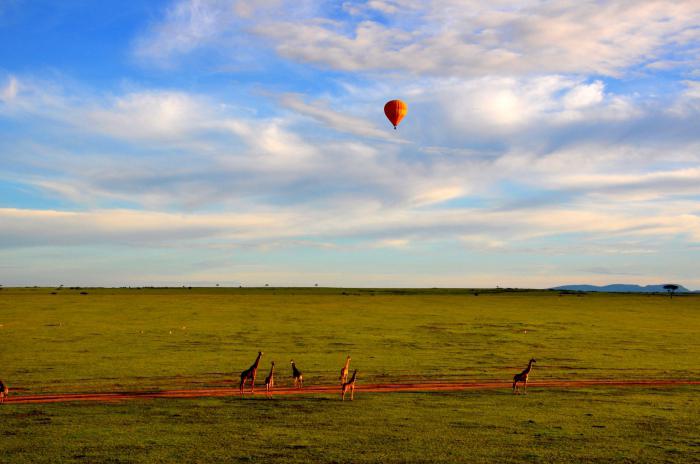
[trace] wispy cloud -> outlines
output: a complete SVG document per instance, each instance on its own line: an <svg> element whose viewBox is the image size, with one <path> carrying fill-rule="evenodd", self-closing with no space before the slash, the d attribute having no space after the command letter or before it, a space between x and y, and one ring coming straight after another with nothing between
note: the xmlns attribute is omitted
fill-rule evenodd
<svg viewBox="0 0 700 464"><path fill-rule="evenodd" d="M279 97L280 103L285 107L302 115L310 117L319 122L338 131L357 135L363 137L367 137L391 141L395 143L401 141L398 137L389 135L386 130L382 130L372 125L367 119L353 116L344 113L342 108L335 109L330 106L330 102L317 101L311 102L306 102L299 94L286 94Z"/></svg>
<svg viewBox="0 0 700 464"><path fill-rule="evenodd" d="M336 213L330 210L287 208L271 208L248 213L167 213L151 211L110 209L85 212L68 212L41 210L0 209L4 226L0 236L0 246L79 245L94 243L119 243L139 246L185 242L207 246L224 239L232 246L275 244L281 241L298 246L305 237L311 244L343 239L378 241L384 245L407 247L412 239L433 240L457 239L492 251L504 247L515 249L526 241L546 237L574 234L586 241L614 237L622 239L651 237L657 239L686 236L689 241L700 242L700 212L692 214L681 211L664 211L660 208L643 217L633 209L626 211L615 208L567 210L562 208L545 208L533 211L427 210L394 210L386 208L357 206L343 213L343 223L335 220Z"/></svg>
<svg viewBox="0 0 700 464"><path fill-rule="evenodd" d="M133 28L142 32L128 43L129 63L109 63L124 73L106 84L100 79L79 81L59 71L7 69L0 79L0 187L2 191L0 241L3 255L21 261L36 249L105 250L115 246L144 252L170 246L190 255L180 274L203 280L225 277L226 271L200 272L196 266L210 250L232 250L270 259L268 265L246 271L248 276L283 276L289 253L305 253L310 260L330 255L348 265L351 280L372 274L382 282L418 282L421 277L404 263L420 263L418 256L437 256L430 272L448 282L479 283L507 273L526 283L567 276L603 279L602 269L623 273L639 265L642 279L659 275L656 264L668 274L693 276L689 266L666 258L663 250L697 258L699 238L700 88L697 71L700 5L692 1L507 2L387 0L330 2L269 0L259 2L180 0L163 9L161 17ZM390 98L403 98L410 111L397 132L385 120L381 107ZM456 256L478 260L479 272L464 272ZM155 267L142 275L165 280L169 271ZM300 272L317 279L322 273L313 266ZM240 70L236 64L246 60L256 65Z"/></svg>
<svg viewBox="0 0 700 464"><path fill-rule="evenodd" d="M297 2L277 1L255 2L255 8L247 2L219 0L209 2L186 0L177 2L136 44L136 55L158 60L168 59L215 43L217 48L238 48L242 40L257 35L269 40L272 47L283 57L332 69L354 72L407 72L424 75L441 76L525 75L535 73L566 73L617 76L635 66L666 67L691 68L696 51L692 46L700 37L696 26L700 19L700 7L692 0L677 1L659 0L640 3L633 0L615 1L517 2L490 2L439 0L425 2L407 1L346 1L341 9L350 15L350 19L337 16L339 10L315 1ZM673 50L675 59L664 59L669 50ZM685 60L678 56L688 54Z"/></svg>
<svg viewBox="0 0 700 464"><path fill-rule="evenodd" d="M345 71L401 71L440 76L470 76L492 74L564 73L618 75L632 66L639 65L662 56L669 46L697 42L700 7L693 1L652 1L641 4L635 1L595 2L549 2L489 3L442 0L418 4L414 2L348 2L346 9L356 13L373 8L386 16L383 23L364 18L350 28L333 22L325 23L312 20L290 22L282 20L258 25L255 32L272 40L279 54L289 58Z"/></svg>
<svg viewBox="0 0 700 464"><path fill-rule="evenodd" d="M139 58L151 60L161 64L165 62L175 55L185 54L199 47L212 44L225 29L236 27L233 7L230 1L214 0L189 0L177 2L167 10L165 17L162 21L152 25L146 34L138 39L135 44L135 53Z"/></svg>
<svg viewBox="0 0 700 464"><path fill-rule="evenodd" d="M19 90L19 86L17 78L11 75L7 80L7 82L0 92L0 102L8 103L16 97Z"/></svg>

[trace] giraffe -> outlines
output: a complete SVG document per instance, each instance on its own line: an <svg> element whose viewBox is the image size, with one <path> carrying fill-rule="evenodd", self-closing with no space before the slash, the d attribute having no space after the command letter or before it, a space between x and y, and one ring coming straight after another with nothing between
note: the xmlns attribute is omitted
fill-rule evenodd
<svg viewBox="0 0 700 464"><path fill-rule="evenodd" d="M254 393L254 388L257 371L260 360L264 353L260 351L255 361L251 367L241 372L240 376L241 380L240 385L240 392L242 396L244 387L247 380L251 380L251 393Z"/></svg>
<svg viewBox="0 0 700 464"><path fill-rule="evenodd" d="M522 382L524 391L526 392L528 377L533 365L536 361L533 357L529 362L527 368L520 373L515 375L513 379L513 394L519 393L519 390L517 386L517 382Z"/></svg>
<svg viewBox="0 0 700 464"><path fill-rule="evenodd" d="M0 382L0 404L4 403L5 399L8 395L9 393L9 389L6 384L4 384L1 379Z"/></svg>
<svg viewBox="0 0 700 464"><path fill-rule="evenodd" d="M274 386L274 374L275 362L271 360L271 367L269 375L265 378L266 397L271 398L271 393Z"/></svg>
<svg viewBox="0 0 700 464"><path fill-rule="evenodd" d="M346 382L349 370L349 366L351 359L352 358L348 355L344 366L341 370L340 373L340 377L339 379L341 383L341 385Z"/></svg>
<svg viewBox="0 0 700 464"><path fill-rule="evenodd" d="M292 371L292 375L294 382L294 386L297 388L302 388L303 386L303 376L296 366L294 360L291 360Z"/></svg>
<svg viewBox="0 0 700 464"><path fill-rule="evenodd" d="M354 397L354 393L357 371L356 369L355 369L352 376L349 381L345 382L343 382L341 389L342 389L341 396L343 402L345 397L345 396L348 390L350 390L351 396L351 401L353 401Z"/></svg>

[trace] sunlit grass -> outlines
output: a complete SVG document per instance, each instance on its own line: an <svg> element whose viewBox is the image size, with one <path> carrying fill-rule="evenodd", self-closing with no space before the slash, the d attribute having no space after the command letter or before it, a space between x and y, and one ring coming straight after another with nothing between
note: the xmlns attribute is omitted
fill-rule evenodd
<svg viewBox="0 0 700 464"><path fill-rule="evenodd" d="M700 460L698 388L552 390L531 388L529 395L515 396L506 390L441 393L363 393L362 383L414 380L509 379L533 356L538 359L532 379L658 379L671 378L700 379L700 296L670 298L657 295L561 295L555 292L496 293L465 291L391 291L312 289L60 289L3 289L0 293L0 375L16 394L65 391L80 391L232 385L261 349L265 352L258 377L260 384L271 360L277 361L279 385L291 384L289 359L297 361L308 385L334 383L347 354L352 355L351 369L360 369L356 401L341 403L338 396L294 397L131 401L122 403L22 405L9 403L0 407L2 463L107 462L689 462Z"/></svg>
<svg viewBox="0 0 700 464"><path fill-rule="evenodd" d="M0 350L0 375L11 385L31 392L150 387L224 385L236 380L240 372L251 364L258 350L265 351L260 370L267 370L270 360L277 360L281 385L290 380L289 360L295 358L308 384L334 382L347 354L352 354L351 368L360 368L362 381L390 381L412 379L509 379L533 357L538 359L532 379L607 378L699 378L700 295L673 298L656 295L564 295L553 292L513 293L434 292L303 289L179 289L101 290L5 289L0 292L0 333L5 349Z"/></svg>
<svg viewBox="0 0 700 464"><path fill-rule="evenodd" d="M11 405L0 410L4 433L0 448L9 463L92 462L351 462L355 463L396 462L692 462L700 457L700 404L696 389L653 390L607 389L561 391L532 389L528 396L512 396L508 392L414 393L372 394L359 392L355 402L340 402L337 397L288 397L271 400L230 398L220 399L132 401L118 404Z"/></svg>

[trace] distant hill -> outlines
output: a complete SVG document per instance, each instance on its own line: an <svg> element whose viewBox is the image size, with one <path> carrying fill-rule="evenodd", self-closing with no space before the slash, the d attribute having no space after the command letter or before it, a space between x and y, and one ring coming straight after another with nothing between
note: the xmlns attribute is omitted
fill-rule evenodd
<svg viewBox="0 0 700 464"><path fill-rule="evenodd" d="M552 288L555 290L566 290L573 291L596 292L628 292L651 293L657 292L661 293L665 293L666 291L663 287L664 284L642 286L634 284L612 284L610 285L601 286L589 285L566 285ZM676 293L686 293L691 292L686 288L679 285L679 287L676 291Z"/></svg>

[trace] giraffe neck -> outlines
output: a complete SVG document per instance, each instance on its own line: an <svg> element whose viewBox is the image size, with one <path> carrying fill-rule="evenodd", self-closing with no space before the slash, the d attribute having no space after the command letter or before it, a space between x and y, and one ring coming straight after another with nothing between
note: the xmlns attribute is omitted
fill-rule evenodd
<svg viewBox="0 0 700 464"><path fill-rule="evenodd" d="M349 382L347 383L351 383L355 382L356 378L356 375L357 371L355 371L352 376Z"/></svg>
<svg viewBox="0 0 700 464"><path fill-rule="evenodd" d="M345 365L344 367L346 371L349 367L350 359L348 359L350 358L346 359Z"/></svg>
<svg viewBox="0 0 700 464"><path fill-rule="evenodd" d="M259 353L252 367L252 369L257 369L262 355L260 354Z"/></svg>
<svg viewBox="0 0 700 464"><path fill-rule="evenodd" d="M527 368L525 369L524 373L527 374L531 371L532 367L532 361L530 361Z"/></svg>

